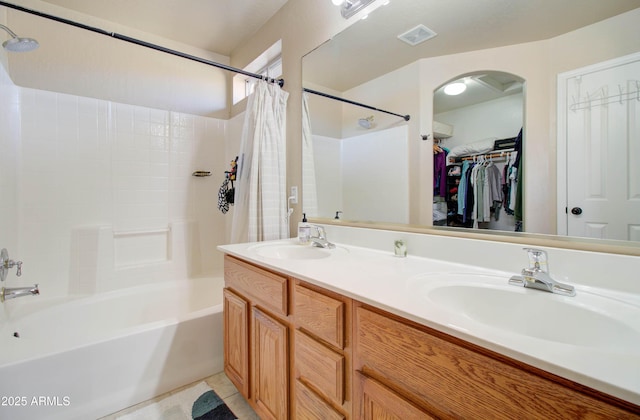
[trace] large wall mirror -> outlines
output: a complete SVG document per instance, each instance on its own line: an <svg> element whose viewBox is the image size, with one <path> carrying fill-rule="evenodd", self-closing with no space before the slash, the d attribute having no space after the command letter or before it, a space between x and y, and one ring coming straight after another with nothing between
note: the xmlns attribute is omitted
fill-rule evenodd
<svg viewBox="0 0 640 420"><path fill-rule="evenodd" d="M640 106L635 100L638 95L640 56L640 10L636 0L614 0L603 3L599 0L532 0L527 2L460 0L452 3L430 0L392 0L303 57L304 116L303 151L303 210L309 217L402 224L469 231L525 232L574 238L615 240L633 244L640 238L640 171L635 169L640 153ZM504 194L515 200L516 183L513 192L502 188L503 200L489 206L489 216L477 223L461 218L457 208L461 171L465 165L496 165L503 181L509 178L509 166L517 159L520 163L520 209L513 208ZM460 95L444 95L444 88L456 80L467 87ZM441 172L440 150L447 152L445 172ZM611 75L611 69L625 67L624 71ZM571 191L574 184L580 191L577 196Z"/></svg>

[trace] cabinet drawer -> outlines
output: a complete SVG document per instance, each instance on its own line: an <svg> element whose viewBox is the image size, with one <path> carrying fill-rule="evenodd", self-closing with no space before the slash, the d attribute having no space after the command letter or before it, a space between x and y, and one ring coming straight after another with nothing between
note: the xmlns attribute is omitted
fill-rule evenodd
<svg viewBox="0 0 640 420"><path fill-rule="evenodd" d="M297 327L301 328L334 346L340 349L344 349L345 311L345 304L341 301L327 296L310 289L300 284L296 284L295 291L295 319Z"/></svg>
<svg viewBox="0 0 640 420"><path fill-rule="evenodd" d="M224 268L225 285L246 295L251 297L256 303L269 309L275 313L286 317L288 314L288 305L287 278L283 276L264 270L242 261L225 255Z"/></svg>
<svg viewBox="0 0 640 420"><path fill-rule="evenodd" d="M344 401L344 394L345 378L344 371L345 365L343 356L331 350L327 347L297 329L295 335L295 376L302 382L311 385L326 397L337 404L342 405Z"/></svg>
<svg viewBox="0 0 640 420"><path fill-rule="evenodd" d="M296 418L300 419L321 420L343 420L345 417L334 409L312 391L299 381L296 381L295 387L296 397Z"/></svg>

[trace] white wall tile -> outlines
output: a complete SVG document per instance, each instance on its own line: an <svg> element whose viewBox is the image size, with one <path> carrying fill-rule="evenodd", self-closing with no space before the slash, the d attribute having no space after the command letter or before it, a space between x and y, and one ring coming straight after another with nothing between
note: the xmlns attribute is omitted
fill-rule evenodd
<svg viewBox="0 0 640 420"><path fill-rule="evenodd" d="M22 283L40 283L44 295L57 296L72 293L88 293L128 286L136 283L219 271L223 263L214 247L223 242L226 219L215 208L218 184L212 178L196 179L190 175L196 169L224 172L225 121L23 88L0 84L0 105L13 111L0 116L0 133L2 142L14 145L2 157L0 191L16 198L11 205L0 204L2 218L12 223L0 223L0 232L15 249L12 253L26 262ZM154 234L140 237L138 241L121 241L116 249L113 231L167 228L177 226L168 237L158 241ZM136 269L116 269L121 262Z"/></svg>

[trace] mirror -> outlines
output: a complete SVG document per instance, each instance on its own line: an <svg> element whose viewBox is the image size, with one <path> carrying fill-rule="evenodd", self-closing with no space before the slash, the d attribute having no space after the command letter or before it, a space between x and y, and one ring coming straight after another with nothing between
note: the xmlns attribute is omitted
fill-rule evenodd
<svg viewBox="0 0 640 420"><path fill-rule="evenodd" d="M313 217L332 218L363 222L386 222L449 229L434 222L434 166L433 157L434 135L444 128L438 89L457 78L507 74L516 76L521 83L523 142L523 231L531 233L613 239L640 240L640 236L609 237L606 232L588 228L575 234L567 230L567 192L561 189L572 154L564 149L568 142L556 135L565 105L583 96L568 92L558 81L561 75L637 52L639 10L635 1L619 0L607 2L606 7L598 0L569 0L565 1L537 0L515 5L509 1L491 1L461 0L456 3L418 0L398 0L378 9L365 20L359 21L303 57L303 87L397 114L412 116L408 122L394 115L306 93L311 137L321 140L313 142L313 159L303 156L304 211ZM515 137L518 133L488 135L455 123L449 143L469 144L492 137L503 139ZM437 35L415 45L416 38L431 32ZM309 192L309 172L315 174L314 192ZM408 44L398 37L408 32Z"/></svg>
<svg viewBox="0 0 640 420"><path fill-rule="evenodd" d="M461 75L439 87L433 94L433 156L434 160L433 217L433 226L448 226L516 232L522 231L522 197L518 197L518 192L522 193L523 188L518 189L518 183L523 184L525 179L517 176L520 172L521 139L517 138L524 124L524 96L525 81L516 75L495 71L485 71Z"/></svg>

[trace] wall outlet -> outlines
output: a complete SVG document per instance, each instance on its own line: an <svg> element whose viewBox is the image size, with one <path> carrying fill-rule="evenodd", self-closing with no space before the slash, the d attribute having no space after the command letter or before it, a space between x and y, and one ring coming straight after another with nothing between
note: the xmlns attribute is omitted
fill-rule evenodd
<svg viewBox="0 0 640 420"><path fill-rule="evenodd" d="M298 187L296 186L292 186L290 192L291 204L298 204Z"/></svg>

